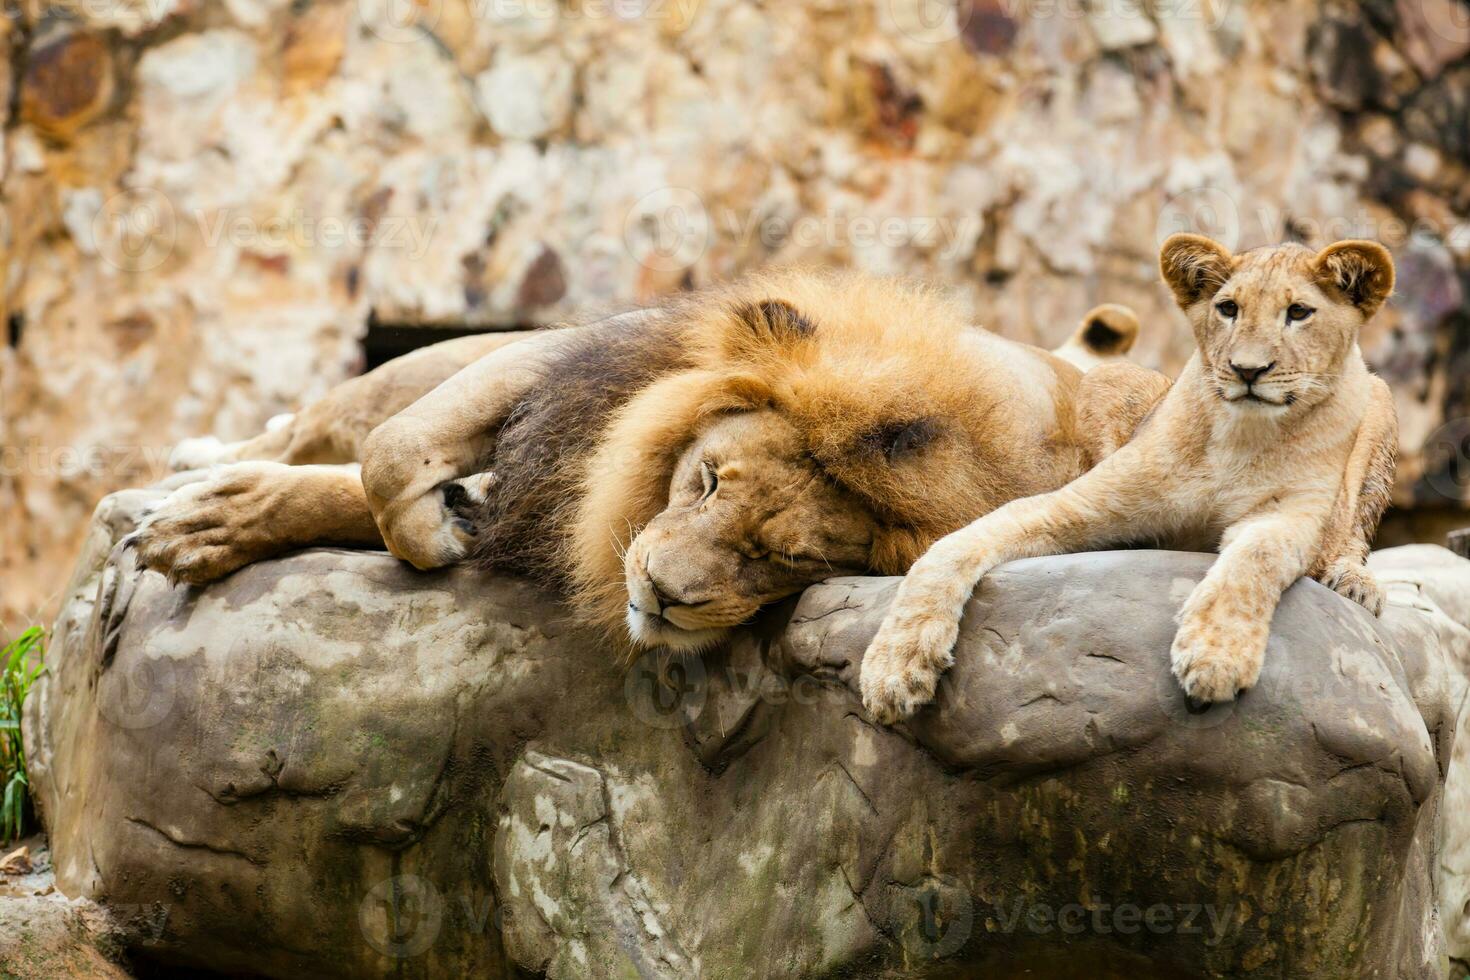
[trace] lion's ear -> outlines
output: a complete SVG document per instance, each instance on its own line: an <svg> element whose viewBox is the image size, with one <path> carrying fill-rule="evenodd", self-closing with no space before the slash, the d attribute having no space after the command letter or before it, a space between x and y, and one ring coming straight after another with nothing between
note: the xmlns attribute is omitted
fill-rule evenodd
<svg viewBox="0 0 1470 980"><path fill-rule="evenodd" d="M1327 289L1340 293L1368 319L1372 317L1392 293L1395 281L1395 271L1392 256L1384 246L1375 242L1360 240L1349 240L1336 243L1322 250L1314 259L1314 268L1318 284Z"/></svg>
<svg viewBox="0 0 1470 980"><path fill-rule="evenodd" d="M863 442L871 449L880 452L891 464L923 448L936 440L940 430L939 424L932 418L920 418L915 420L890 422L879 426L863 436Z"/></svg>
<svg viewBox="0 0 1470 980"><path fill-rule="evenodd" d="M1161 248L1160 266L1163 277L1173 292L1180 307L1186 309L1203 299L1213 296L1229 278L1232 257L1229 251L1215 241L1198 235L1182 233L1170 236Z"/></svg>
<svg viewBox="0 0 1470 980"><path fill-rule="evenodd" d="M761 340L790 341L804 339L815 334L816 328L813 322L788 302L775 298L758 302L742 304L736 311L737 318L744 324Z"/></svg>

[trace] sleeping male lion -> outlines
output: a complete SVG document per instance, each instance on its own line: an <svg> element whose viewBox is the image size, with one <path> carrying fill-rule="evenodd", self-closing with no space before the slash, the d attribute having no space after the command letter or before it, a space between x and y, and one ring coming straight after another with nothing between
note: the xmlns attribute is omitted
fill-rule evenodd
<svg viewBox="0 0 1470 980"><path fill-rule="evenodd" d="M253 561L312 544L384 547L423 570L468 560L530 577L568 596L581 619L641 645L693 650L713 644L765 605L836 574L901 574L934 541L1009 500L1053 489L1075 478L1124 437L1151 399L1155 378L1140 369L1099 386L1058 356L973 328L946 298L915 285L856 276L788 272L762 276L593 324L527 334L464 338L415 352L348 383L261 437L230 446L187 443L177 452L186 467L222 460L177 488L130 540L142 564L188 583L206 583ZM1083 359L1126 352L1138 325L1126 311L1114 307L1084 321L1066 354Z"/></svg>

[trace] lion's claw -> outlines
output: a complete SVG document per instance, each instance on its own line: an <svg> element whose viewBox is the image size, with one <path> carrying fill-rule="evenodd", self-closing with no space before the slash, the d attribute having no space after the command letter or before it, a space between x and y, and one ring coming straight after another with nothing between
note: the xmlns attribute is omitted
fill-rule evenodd
<svg viewBox="0 0 1470 980"><path fill-rule="evenodd" d="M902 625L896 625L891 613L865 654L860 675L860 685L864 706L872 718L882 724L890 725L909 717L922 706L934 700L940 676L953 662L953 648L958 632L958 622L935 616L918 618L905 617Z"/></svg>
<svg viewBox="0 0 1470 980"><path fill-rule="evenodd" d="M1385 601L1385 596L1380 586L1368 568L1360 563L1341 560L1332 563L1322 575L1320 582L1344 597L1364 607L1376 617L1381 615Z"/></svg>
<svg viewBox="0 0 1470 980"><path fill-rule="evenodd" d="M270 491L275 473L273 468L284 468L282 464L253 462L220 467L210 478L181 486L165 497L119 545L135 554L138 565L164 574L173 583L200 585L214 581L259 558L261 541L254 528L267 521L274 506Z"/></svg>
<svg viewBox="0 0 1470 980"><path fill-rule="evenodd" d="M1234 700L1239 694L1253 686L1258 678L1263 660L1266 636L1263 632L1246 624L1223 625L1185 620L1177 633L1171 649L1171 666L1192 708Z"/></svg>

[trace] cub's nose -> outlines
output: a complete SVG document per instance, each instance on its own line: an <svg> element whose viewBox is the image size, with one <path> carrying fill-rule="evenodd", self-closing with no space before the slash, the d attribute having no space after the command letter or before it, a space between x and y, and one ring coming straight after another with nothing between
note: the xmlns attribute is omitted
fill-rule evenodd
<svg viewBox="0 0 1470 980"><path fill-rule="evenodd" d="M1257 381L1274 367L1274 362L1261 366L1246 366L1238 364L1232 361L1229 365L1234 373L1247 385L1253 384Z"/></svg>

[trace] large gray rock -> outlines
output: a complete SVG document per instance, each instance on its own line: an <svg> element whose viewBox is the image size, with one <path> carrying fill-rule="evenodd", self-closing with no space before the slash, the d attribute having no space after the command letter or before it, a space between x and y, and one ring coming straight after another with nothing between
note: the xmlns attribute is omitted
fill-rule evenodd
<svg viewBox="0 0 1470 980"><path fill-rule="evenodd" d="M135 490L104 501L56 628L51 668L26 717L33 770L64 893L154 913L133 952L161 962L284 976L578 976L1005 975L1019 966L1066 975L1440 978L1470 949L1464 913L1470 857L1465 665L1470 663L1470 563L1435 548L1398 549L1376 556L1391 597L1382 622L1311 581L1291 588L1278 611L1262 682L1237 703L1191 715L1166 667L1174 613L1211 558L1166 552L1108 553L1013 563L991 574L976 594L938 704L898 731L870 725L854 693L857 666L898 580L836 579L773 611L727 652L695 665L642 660L629 672L531 587L462 570L420 575L382 554L315 550L250 567L203 591L172 587L113 547L151 493Z"/></svg>

